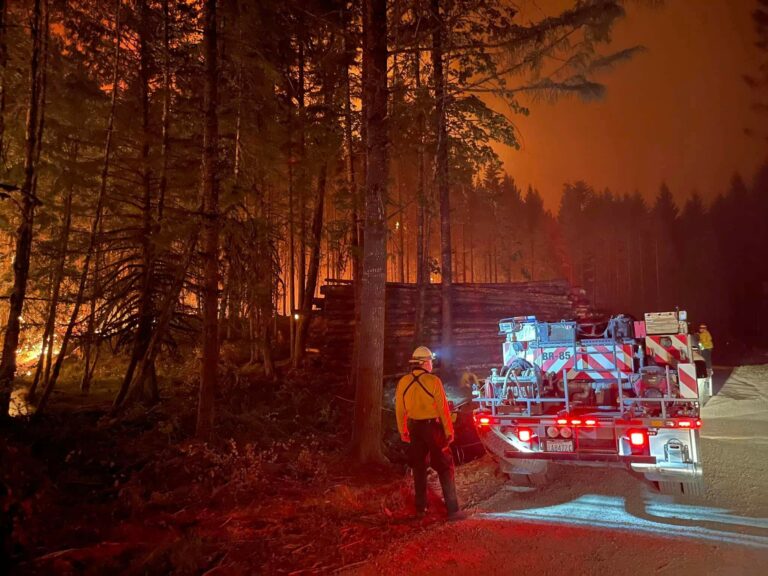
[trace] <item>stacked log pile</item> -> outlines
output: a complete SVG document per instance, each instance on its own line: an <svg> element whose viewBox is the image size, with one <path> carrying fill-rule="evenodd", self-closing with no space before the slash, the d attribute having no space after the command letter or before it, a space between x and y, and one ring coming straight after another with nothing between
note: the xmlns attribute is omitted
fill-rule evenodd
<svg viewBox="0 0 768 576"><path fill-rule="evenodd" d="M534 315L540 320L587 319L591 313L583 290L574 289L564 280L504 284L455 284L453 302L454 316L452 360L456 368L482 371L501 364L503 338L498 334L498 323L500 319L513 316ZM352 284L347 281L328 281L321 289L322 327L315 336L324 356L341 370L348 369L352 355L354 332L354 297ZM414 345L414 328L418 293L415 284L388 283L386 289L385 341L384 362L385 376L404 372ZM439 284L432 284L427 287L426 341L418 343L429 346L440 355L439 344L441 340L441 289Z"/></svg>

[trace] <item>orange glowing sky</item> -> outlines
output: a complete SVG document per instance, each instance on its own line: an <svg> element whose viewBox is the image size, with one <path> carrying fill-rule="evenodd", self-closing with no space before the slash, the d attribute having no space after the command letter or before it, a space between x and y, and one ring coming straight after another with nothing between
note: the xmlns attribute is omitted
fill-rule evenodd
<svg viewBox="0 0 768 576"><path fill-rule="evenodd" d="M754 74L760 62L750 15L755 6L754 0L668 0L658 9L632 3L626 16L613 31L613 49L643 44L648 50L597 78L608 87L604 101L587 103L574 99L551 104L531 104L531 116L512 118L520 131L523 147L521 151L505 149L501 152L507 170L523 188L533 183L540 191L548 208L556 211L564 182L584 179L600 191L606 187L618 195L638 190L647 198L654 198L662 181L666 181L678 201L697 189L707 201L726 188L735 170L749 182L768 153L768 149L756 138L745 135L744 128L767 122L750 109L755 96L742 80L744 74ZM521 9L537 19L567 4L564 0L521 0Z"/></svg>

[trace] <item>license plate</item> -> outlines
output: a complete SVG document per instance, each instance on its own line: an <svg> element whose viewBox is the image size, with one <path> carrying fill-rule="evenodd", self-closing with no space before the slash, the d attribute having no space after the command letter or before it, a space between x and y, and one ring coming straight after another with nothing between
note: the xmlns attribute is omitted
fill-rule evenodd
<svg viewBox="0 0 768 576"><path fill-rule="evenodd" d="M545 451L550 452L574 452L574 445L573 440L547 440L545 443Z"/></svg>

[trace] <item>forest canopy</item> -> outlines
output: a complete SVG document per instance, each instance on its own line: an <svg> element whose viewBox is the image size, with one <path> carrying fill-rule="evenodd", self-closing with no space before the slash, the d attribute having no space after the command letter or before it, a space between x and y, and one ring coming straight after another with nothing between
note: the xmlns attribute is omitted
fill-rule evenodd
<svg viewBox="0 0 768 576"><path fill-rule="evenodd" d="M594 75L640 53L640 46L614 46L610 32L625 10L620 0L585 0L535 22L519 22L514 5L486 0L393 0L377 4L331 0L300 2L226 0L193 2L176 0L28 0L2 4L0 124L0 314L4 344L0 381L0 409L5 415L15 376L29 379L31 396L43 410L66 358L74 352L80 363L79 387L88 392L97 364L115 353L128 360L113 406L115 412L139 399L158 400L157 355L202 347L203 365L215 382L220 346L234 341L247 347L247 360L270 380L284 364L302 366L321 285L330 278L363 282L366 234L374 233L387 281L443 284L565 279L586 289L594 307L610 313L685 308L723 334L754 343L766 339L754 314L765 319L765 277L768 168L748 181L737 175L714 201L666 187L633 192L597 190L586 181L564 183L558 211L547 211L536 187L521 189L501 165L497 146L520 147L514 115L536 114L543 104L563 97L600 98L606 92ZM372 214L371 190L376 188L379 214ZM424 315L414 311L417 334Z"/></svg>

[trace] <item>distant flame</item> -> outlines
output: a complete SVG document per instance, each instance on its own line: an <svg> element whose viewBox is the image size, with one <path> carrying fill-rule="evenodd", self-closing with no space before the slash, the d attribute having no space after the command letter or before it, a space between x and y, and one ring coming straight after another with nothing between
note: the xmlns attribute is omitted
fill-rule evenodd
<svg viewBox="0 0 768 576"><path fill-rule="evenodd" d="M12 390L9 408L9 416L13 417L28 416L32 414L33 410L33 406L27 401L26 390L21 389Z"/></svg>
<svg viewBox="0 0 768 576"><path fill-rule="evenodd" d="M43 345L43 340L27 343L21 346L17 350L17 366L20 367L25 368L37 362L41 355L47 352L47 347ZM52 351L54 355L58 354L61 346L56 344L56 339L54 338Z"/></svg>

